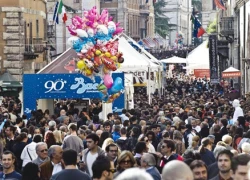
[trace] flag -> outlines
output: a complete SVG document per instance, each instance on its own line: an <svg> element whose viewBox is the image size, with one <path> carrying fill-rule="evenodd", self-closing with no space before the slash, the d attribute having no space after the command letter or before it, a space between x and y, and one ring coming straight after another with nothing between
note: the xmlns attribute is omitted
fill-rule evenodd
<svg viewBox="0 0 250 180"><path fill-rule="evenodd" d="M149 0L146 0L146 2L147 4Z"/></svg>
<svg viewBox="0 0 250 180"><path fill-rule="evenodd" d="M62 8L62 19L65 24L67 20L67 16L66 11L64 5Z"/></svg>
<svg viewBox="0 0 250 180"><path fill-rule="evenodd" d="M220 9L225 10L226 10L226 6L225 8L223 0L214 0L215 5Z"/></svg>
<svg viewBox="0 0 250 180"><path fill-rule="evenodd" d="M60 0L60 1L56 3L56 5L53 17L53 23L55 20L58 25L59 23L59 14L62 15L62 19L64 23L67 21L67 17L65 7L62 1L63 0Z"/></svg>
<svg viewBox="0 0 250 180"><path fill-rule="evenodd" d="M195 16L191 15L191 19L194 25L193 32L193 36L198 38L199 37L200 37L206 32L198 20Z"/></svg>

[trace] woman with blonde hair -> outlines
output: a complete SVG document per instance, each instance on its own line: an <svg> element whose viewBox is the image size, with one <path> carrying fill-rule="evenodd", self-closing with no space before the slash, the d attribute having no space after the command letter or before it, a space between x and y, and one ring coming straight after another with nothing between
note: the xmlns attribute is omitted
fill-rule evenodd
<svg viewBox="0 0 250 180"><path fill-rule="evenodd" d="M56 141L56 145L62 145L62 132L59 130L55 130L53 133Z"/></svg>
<svg viewBox="0 0 250 180"><path fill-rule="evenodd" d="M198 150L199 147L200 137L196 135L197 136L193 136L192 139L192 149L194 150Z"/></svg>
<svg viewBox="0 0 250 180"><path fill-rule="evenodd" d="M106 139L105 139L102 145L102 148L105 152L106 146L108 146L110 144L114 143L114 140L112 138L108 138Z"/></svg>
<svg viewBox="0 0 250 180"><path fill-rule="evenodd" d="M135 158L134 158L132 153L129 151L125 151L127 150L123 151L122 151L120 155L118 156L117 163L117 171L114 175L114 179L125 170L136 166L136 162Z"/></svg>

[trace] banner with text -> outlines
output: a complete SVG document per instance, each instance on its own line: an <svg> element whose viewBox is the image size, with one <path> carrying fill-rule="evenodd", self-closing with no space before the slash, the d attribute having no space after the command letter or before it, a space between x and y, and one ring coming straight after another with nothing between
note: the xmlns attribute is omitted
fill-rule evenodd
<svg viewBox="0 0 250 180"><path fill-rule="evenodd" d="M210 70L210 79L211 83L215 83L213 84L219 83L219 78L218 67L217 50L217 35L209 35L209 54Z"/></svg>

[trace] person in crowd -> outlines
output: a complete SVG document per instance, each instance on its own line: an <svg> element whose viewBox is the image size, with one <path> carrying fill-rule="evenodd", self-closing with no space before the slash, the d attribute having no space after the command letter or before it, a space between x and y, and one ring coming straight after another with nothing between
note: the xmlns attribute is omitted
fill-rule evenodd
<svg viewBox="0 0 250 180"><path fill-rule="evenodd" d="M16 137L15 141L15 145L13 147L13 152L16 158L17 163L18 165L18 169L20 170L22 169L22 165L23 161L22 162L21 155L23 150L27 144L28 138L27 133L21 132L23 133L21 133Z"/></svg>
<svg viewBox="0 0 250 180"><path fill-rule="evenodd" d="M97 157L97 158L94 162L92 166L93 178L93 180L112 180L113 178L113 176L116 171L113 161L114 160L110 160L109 158L102 155L101 155Z"/></svg>
<svg viewBox="0 0 250 180"><path fill-rule="evenodd" d="M115 121L113 113L108 113L107 116L107 123L108 121L111 125L112 127L114 124L114 119Z"/></svg>
<svg viewBox="0 0 250 180"><path fill-rule="evenodd" d="M246 142L245 141L242 145L242 154L250 154L250 143Z"/></svg>
<svg viewBox="0 0 250 180"><path fill-rule="evenodd" d="M189 165L193 173L194 179L195 180L208 180L208 176L207 167L205 163L201 160L195 160Z"/></svg>
<svg viewBox="0 0 250 180"><path fill-rule="evenodd" d="M117 163L117 171L114 175L114 179L119 175L125 170L133 167L136 166L136 162L135 158L134 158L132 153L129 151L125 151L127 150L123 151L122 151L118 158Z"/></svg>
<svg viewBox="0 0 250 180"><path fill-rule="evenodd" d="M110 123L111 122L105 121L103 124L104 131L107 132L111 133L112 127Z"/></svg>
<svg viewBox="0 0 250 180"><path fill-rule="evenodd" d="M231 167L232 171L232 179L237 180L247 180L248 178L248 166L247 166L250 160L250 155L248 154L242 154L237 156L236 156L232 158L232 163Z"/></svg>
<svg viewBox="0 0 250 180"><path fill-rule="evenodd" d="M64 139L62 147L64 150L67 149L71 149L75 150L78 154L82 152L83 148L84 148L82 139L77 136L77 126L74 124L70 124L68 127L70 135L66 136Z"/></svg>
<svg viewBox="0 0 250 180"><path fill-rule="evenodd" d="M71 149L67 150L65 150L62 155L62 157L65 167L64 169L52 175L51 180L65 180L72 179L76 180L78 179L91 180L90 176L87 174L81 171L76 168L77 162L77 158L78 154L75 150Z"/></svg>
<svg viewBox="0 0 250 180"><path fill-rule="evenodd" d="M36 148L37 158L35 160L31 161L39 166L43 163L47 161L49 161L48 152L48 148L47 144L43 142L40 142L36 144Z"/></svg>
<svg viewBox="0 0 250 180"><path fill-rule="evenodd" d="M36 164L32 162L28 162L30 163L27 163L23 169L22 174L22 180L40 180L40 172L39 165Z"/></svg>
<svg viewBox="0 0 250 180"><path fill-rule="evenodd" d="M62 132L60 130L57 130L53 131L53 132L55 139L56 145L57 145L61 146L62 144Z"/></svg>
<svg viewBox="0 0 250 180"><path fill-rule="evenodd" d="M48 180L50 180L51 176L63 170L64 168L64 164L61 162L62 158L63 151L61 147L61 146L56 145L52 145L49 149L48 151L48 155L50 159L50 160L45 162L40 165L41 172L40 173L41 179Z"/></svg>
<svg viewBox="0 0 250 180"><path fill-rule="evenodd" d="M15 124L16 130L16 131L19 135L21 133L21 129L20 129L23 125L23 119L21 117L17 117L16 122L16 126Z"/></svg>
<svg viewBox="0 0 250 180"><path fill-rule="evenodd" d="M117 139L116 143L119 147L121 151L126 150L127 150L128 142L127 135L127 131L125 127L123 127L123 129L122 127L120 131L121 137Z"/></svg>
<svg viewBox="0 0 250 180"><path fill-rule="evenodd" d="M221 129L220 130L220 134L222 138L223 136L228 134L227 126L228 124L227 119L221 119L219 124Z"/></svg>
<svg viewBox="0 0 250 180"><path fill-rule="evenodd" d="M11 125L10 125L8 126L7 126L5 130L6 140L5 150L13 151L13 147L15 142L14 143L15 137L16 127L15 127Z"/></svg>
<svg viewBox="0 0 250 180"><path fill-rule="evenodd" d="M102 150L98 145L99 138L96 134L92 133L86 137L87 147L87 149L83 150L82 155L82 162L83 160L85 170L87 174L91 177L93 176L92 167L93 164L97 157L101 155L105 155L105 151Z"/></svg>
<svg viewBox="0 0 250 180"><path fill-rule="evenodd" d="M143 153L147 153L148 151L148 150L147 146L145 142L138 142L135 147L135 152L134 150L135 155L134 158L135 158L138 165L138 166L142 165L139 163L142 161L140 161L143 154Z"/></svg>
<svg viewBox="0 0 250 180"><path fill-rule="evenodd" d="M184 141L185 145L186 150L187 148L191 148L192 146L192 139L194 135L195 137L195 135L192 131L192 126L189 124L188 124L184 126L182 124L180 127L181 132L183 135L183 136Z"/></svg>
<svg viewBox="0 0 250 180"><path fill-rule="evenodd" d="M8 151L4 151L1 158L2 158L2 162L3 170L4 171L0 172L0 178L4 180L4 179L8 180L6 179L13 179L20 180L22 179L22 175L20 174L16 171L15 172L15 167L14 162L15 164L16 159L13 153L12 152L7 150Z"/></svg>
<svg viewBox="0 0 250 180"><path fill-rule="evenodd" d="M188 180L192 180L194 179L193 174L190 168L183 162L177 160L173 160L164 166L162 173L162 180L171 180L175 179ZM182 169L181 170L182 173L179 172L178 169Z"/></svg>
<svg viewBox="0 0 250 180"><path fill-rule="evenodd" d="M112 137L115 143L121 136L120 133L121 127L119 125L115 125L114 128L114 130L112 134Z"/></svg>
<svg viewBox="0 0 250 180"><path fill-rule="evenodd" d="M122 115L121 113L120 117L123 123L125 120L129 120L129 119L126 115L127 111L128 110L124 109L122 111Z"/></svg>
<svg viewBox="0 0 250 180"><path fill-rule="evenodd" d="M225 135L222 137L222 141L226 144L226 148L229 150L233 150L233 149L232 145L231 147L233 139L232 138L230 135Z"/></svg>
<svg viewBox="0 0 250 180"><path fill-rule="evenodd" d="M156 165L156 160L154 156L154 155L148 153L144 153L141 158L141 162L140 163L142 168L146 169L146 172L150 174L153 178L155 180L161 180L161 176L157 168L156 167L157 163Z"/></svg>
<svg viewBox="0 0 250 180"><path fill-rule="evenodd" d="M154 146L151 144L146 136L142 135L143 136L139 137L138 141L141 142L145 142L148 150L147 152L150 153L155 153L156 152Z"/></svg>
<svg viewBox="0 0 250 180"><path fill-rule="evenodd" d="M221 151L218 155L217 160L219 171L219 173L213 178L210 180L219 180L223 179L232 180L234 179L230 176L232 176L231 169L233 155L230 151L226 149L226 150Z"/></svg>
<svg viewBox="0 0 250 180"><path fill-rule="evenodd" d="M42 141L42 136L39 134L33 136L33 140L30 144L26 145L21 154L21 159L23 160L22 167L23 167L29 162L31 162L37 158L36 148L36 144Z"/></svg>
<svg viewBox="0 0 250 180"><path fill-rule="evenodd" d="M201 158L206 165L209 166L209 165L214 163L216 161L214 155L212 151L212 143L209 138L203 138L201 144L202 142L202 144L199 151L201 156Z"/></svg>
<svg viewBox="0 0 250 180"><path fill-rule="evenodd" d="M53 132L49 131L47 131L44 138L45 138L45 141L48 146L48 148L53 145L56 145L56 140L54 136Z"/></svg>
<svg viewBox="0 0 250 180"><path fill-rule="evenodd" d="M144 170L140 169L136 167L132 168L126 170L119 175L116 179L117 180L135 180L133 179L140 180L154 180L151 175Z"/></svg>
<svg viewBox="0 0 250 180"><path fill-rule="evenodd" d="M117 162L119 151L119 149L117 145L113 143L109 144L108 147L107 145L105 150L106 152L106 156L114 162L114 165L116 168Z"/></svg>

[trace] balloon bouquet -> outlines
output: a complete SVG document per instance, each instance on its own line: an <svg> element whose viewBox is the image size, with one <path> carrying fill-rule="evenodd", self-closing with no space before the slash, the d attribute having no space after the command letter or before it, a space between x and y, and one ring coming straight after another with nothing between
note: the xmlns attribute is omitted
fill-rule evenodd
<svg viewBox="0 0 250 180"><path fill-rule="evenodd" d="M118 98L124 89L122 79L118 77L114 82L111 76L112 71L116 71L124 61L123 54L118 51L118 47L119 43L115 36L123 32L123 28L119 27L119 23L112 22L112 17L109 17L108 11L105 8L100 15L95 6L91 10L83 12L83 18L76 16L72 18L72 24L67 27L69 31L72 36L68 40L68 44L77 52L78 60L76 64L80 72L84 75L90 78L95 81L94 76L100 75L102 79L102 83L96 88L100 91L101 99L105 102L111 103L117 98Z"/></svg>

